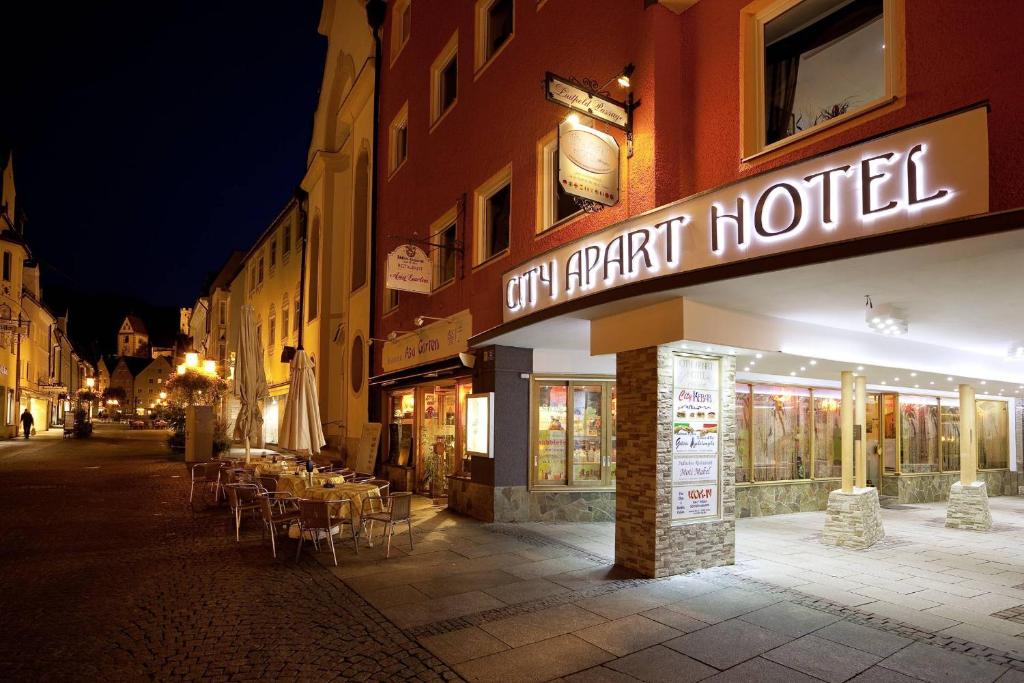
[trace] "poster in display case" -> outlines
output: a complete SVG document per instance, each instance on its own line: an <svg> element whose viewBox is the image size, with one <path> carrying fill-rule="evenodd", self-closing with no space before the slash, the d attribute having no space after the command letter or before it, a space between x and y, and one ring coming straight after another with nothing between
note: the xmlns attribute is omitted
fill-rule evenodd
<svg viewBox="0 0 1024 683"><path fill-rule="evenodd" d="M493 392L470 394L466 397L466 451L468 455L493 458Z"/></svg>
<svg viewBox="0 0 1024 683"><path fill-rule="evenodd" d="M719 432L721 408L719 379L720 365L717 359L678 354L674 360L673 374L672 469L672 517L677 523L719 517L720 460L719 455Z"/></svg>

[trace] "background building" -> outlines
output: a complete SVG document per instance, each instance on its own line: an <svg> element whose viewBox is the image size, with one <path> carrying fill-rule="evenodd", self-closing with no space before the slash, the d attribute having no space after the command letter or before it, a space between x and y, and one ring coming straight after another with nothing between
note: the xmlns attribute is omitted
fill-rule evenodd
<svg viewBox="0 0 1024 683"><path fill-rule="evenodd" d="M149 357L149 334L144 322L137 316L129 314L122 323L118 333L118 353L122 356Z"/></svg>

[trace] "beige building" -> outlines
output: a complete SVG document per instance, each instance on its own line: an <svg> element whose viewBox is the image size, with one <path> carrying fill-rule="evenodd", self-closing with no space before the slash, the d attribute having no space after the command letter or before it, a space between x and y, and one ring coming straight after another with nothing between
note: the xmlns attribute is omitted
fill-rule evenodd
<svg viewBox="0 0 1024 683"><path fill-rule="evenodd" d="M20 381L19 414L27 407L34 418L34 427L39 433L49 428L52 404L62 392L52 381L50 368L53 332L56 319L42 303L38 264L31 260L24 263L21 308L23 320L27 321L27 338L22 338L20 358Z"/></svg>
<svg viewBox="0 0 1024 683"><path fill-rule="evenodd" d="M368 348L372 286L370 275L370 224L372 212L373 149L374 39L366 18L365 3L357 0L324 0L318 31L328 39L328 49L307 163L308 168L301 185L307 193L307 286L303 318L307 326L305 348L315 359L324 432L330 446L354 450L367 417L368 395Z"/></svg>
<svg viewBox="0 0 1024 683"><path fill-rule="evenodd" d="M127 315L118 332L118 353L122 356L149 357L149 337L147 328L141 319L133 315Z"/></svg>
<svg viewBox="0 0 1024 683"><path fill-rule="evenodd" d="M134 376L132 399L134 411L138 415L144 415L151 414L156 407L158 402L161 398L160 394L165 390L165 383L173 371L171 360L165 357L159 357L154 359Z"/></svg>

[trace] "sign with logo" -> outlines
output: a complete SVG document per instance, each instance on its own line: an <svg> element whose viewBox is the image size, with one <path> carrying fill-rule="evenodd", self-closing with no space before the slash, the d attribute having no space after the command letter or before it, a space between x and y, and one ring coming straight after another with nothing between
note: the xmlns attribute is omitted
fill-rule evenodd
<svg viewBox="0 0 1024 683"><path fill-rule="evenodd" d="M467 350L467 342L472 333L472 317L467 309L448 318L425 326L416 332L411 332L383 345L382 358L382 367L384 371L392 371L447 358Z"/></svg>
<svg viewBox="0 0 1024 683"><path fill-rule="evenodd" d="M585 89L582 85L573 83L570 79L560 77L548 72L546 76L546 96L548 100L555 103L624 130L628 128L629 118L629 110L626 104L602 95L595 94Z"/></svg>
<svg viewBox="0 0 1024 683"><path fill-rule="evenodd" d="M618 203L619 187L619 146L612 136L582 124L564 121L558 127L558 182L566 193L610 206Z"/></svg>
<svg viewBox="0 0 1024 683"><path fill-rule="evenodd" d="M424 250L415 245L405 244L398 247L388 254L385 286L390 289L420 293L431 293L432 262Z"/></svg>
<svg viewBox="0 0 1024 683"><path fill-rule="evenodd" d="M551 250L524 263L503 275L503 318L508 322L530 313L616 287L645 280L898 231L989 211L987 111L976 108L752 177L664 206Z"/></svg>
<svg viewBox="0 0 1024 683"><path fill-rule="evenodd" d="M718 359L678 354L673 358L672 484L673 521L718 516L719 467L720 369Z"/></svg>

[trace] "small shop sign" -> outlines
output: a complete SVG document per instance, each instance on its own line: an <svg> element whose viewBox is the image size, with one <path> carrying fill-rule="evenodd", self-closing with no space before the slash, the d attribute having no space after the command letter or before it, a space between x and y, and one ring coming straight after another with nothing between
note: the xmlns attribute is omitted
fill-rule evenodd
<svg viewBox="0 0 1024 683"><path fill-rule="evenodd" d="M680 520L685 521L704 518L718 518L718 485L692 485L694 486L673 487L673 508L672 512L673 520Z"/></svg>
<svg viewBox="0 0 1024 683"><path fill-rule="evenodd" d="M430 294L432 286L431 277L433 268L431 260L424 250L417 246L410 244L404 244L399 246L388 255L386 270L386 279L385 284L388 289Z"/></svg>
<svg viewBox="0 0 1024 683"><path fill-rule="evenodd" d="M550 101L623 130L629 130L629 106L625 103L617 101L605 95L594 93L571 79L558 76L549 72L546 75L545 89L546 98Z"/></svg>
<svg viewBox="0 0 1024 683"><path fill-rule="evenodd" d="M565 120L558 127L558 181L565 193L612 207L619 201L619 146L612 136L580 123Z"/></svg>
<svg viewBox="0 0 1024 683"><path fill-rule="evenodd" d="M899 231L988 212L989 204L987 109L980 107L941 118L691 196L562 245L527 261L503 275L502 305L505 322L563 303L640 281Z"/></svg>

